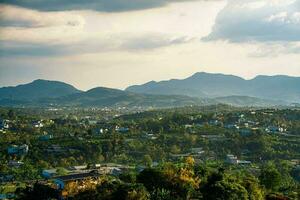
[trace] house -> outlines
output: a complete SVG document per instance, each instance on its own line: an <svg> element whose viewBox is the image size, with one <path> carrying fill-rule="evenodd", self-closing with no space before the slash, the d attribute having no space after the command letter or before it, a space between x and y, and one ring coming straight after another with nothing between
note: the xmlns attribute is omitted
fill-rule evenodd
<svg viewBox="0 0 300 200"><path fill-rule="evenodd" d="M228 139L225 137L226 136L221 135L201 135L201 137L207 139L211 141L224 141Z"/></svg>
<svg viewBox="0 0 300 200"><path fill-rule="evenodd" d="M115 129L117 132L124 133L129 132L130 129L127 127L122 127L116 126Z"/></svg>
<svg viewBox="0 0 300 200"><path fill-rule="evenodd" d="M239 126L235 124L226 124L224 127L228 129L239 129Z"/></svg>
<svg viewBox="0 0 300 200"><path fill-rule="evenodd" d="M251 135L251 130L247 129L241 129L239 132L241 136L247 136Z"/></svg>
<svg viewBox="0 0 300 200"><path fill-rule="evenodd" d="M42 128L44 126L42 122L43 121L38 120L37 121L33 121L32 124L33 127L38 128Z"/></svg>
<svg viewBox="0 0 300 200"><path fill-rule="evenodd" d="M71 174L67 175L54 177L54 182L57 186L57 189L62 190L64 189L66 185L71 183L74 182L82 181L88 179L93 178L97 178L101 175L96 171L90 171L92 172L84 173Z"/></svg>
<svg viewBox="0 0 300 200"><path fill-rule="evenodd" d="M6 174L0 173L0 184L2 182L6 182L13 181L13 175Z"/></svg>
<svg viewBox="0 0 300 200"><path fill-rule="evenodd" d="M211 120L207 123L209 123L209 125L214 125L215 126L220 124L219 120Z"/></svg>
<svg viewBox="0 0 300 200"><path fill-rule="evenodd" d="M233 154L228 154L226 157L226 158L225 162L231 164L238 164L238 160L237 156L231 155Z"/></svg>
<svg viewBox="0 0 300 200"><path fill-rule="evenodd" d="M6 120L0 119L0 130L9 129L9 127L8 120Z"/></svg>
<svg viewBox="0 0 300 200"><path fill-rule="evenodd" d="M88 124L91 125L95 125L99 122L96 120L88 120Z"/></svg>
<svg viewBox="0 0 300 200"><path fill-rule="evenodd" d="M39 137L40 142L41 141L50 141L48 140L53 139L53 135L51 134L46 134Z"/></svg>
<svg viewBox="0 0 300 200"><path fill-rule="evenodd" d="M268 126L265 130L266 132L271 133L281 133L287 130L281 127L273 126Z"/></svg>
<svg viewBox="0 0 300 200"><path fill-rule="evenodd" d="M204 152L203 148L199 147L200 148L191 148L191 153L194 154L203 154Z"/></svg>
<svg viewBox="0 0 300 200"><path fill-rule="evenodd" d="M7 151L9 155L24 155L28 153L29 149L28 145L24 144L23 145L17 146L18 145L13 145L8 147Z"/></svg>
<svg viewBox="0 0 300 200"><path fill-rule="evenodd" d="M58 169L46 169L42 171L42 175L43 177L48 179L58 175L57 170Z"/></svg>
<svg viewBox="0 0 300 200"><path fill-rule="evenodd" d="M23 165L24 163L20 161L11 160L8 162L8 166L11 167L16 167L17 168Z"/></svg>
<svg viewBox="0 0 300 200"><path fill-rule="evenodd" d="M230 164L245 165L250 165L251 163L251 161L241 160L238 159L237 156L231 155L233 154L228 154L226 157L226 158L225 162Z"/></svg>
<svg viewBox="0 0 300 200"><path fill-rule="evenodd" d="M53 145L55 144L52 145L46 149L47 152L52 153L60 153L65 151L61 146L57 145Z"/></svg>
<svg viewBox="0 0 300 200"><path fill-rule="evenodd" d="M238 160L238 163L236 164L243 165L250 165L253 163L250 161L242 160Z"/></svg>
<svg viewBox="0 0 300 200"><path fill-rule="evenodd" d="M193 125L189 124L185 124L187 125L184 125L185 129L193 128Z"/></svg>
<svg viewBox="0 0 300 200"><path fill-rule="evenodd" d="M145 136L148 140L149 139L154 140L158 138L158 137L151 133L146 133Z"/></svg>
<svg viewBox="0 0 300 200"><path fill-rule="evenodd" d="M95 135L100 135L104 133L106 131L102 128L95 128L94 130L93 128L92 134Z"/></svg>

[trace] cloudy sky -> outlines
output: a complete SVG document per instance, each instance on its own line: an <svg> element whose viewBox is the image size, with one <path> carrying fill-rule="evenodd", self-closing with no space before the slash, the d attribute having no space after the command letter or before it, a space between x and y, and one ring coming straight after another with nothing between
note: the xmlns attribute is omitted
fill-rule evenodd
<svg viewBox="0 0 300 200"><path fill-rule="evenodd" d="M201 71L217 73L234 74L249 79L259 74L271 75L280 74L295 76L300 76L300 0L123 0L0 0L0 86L16 85L22 83L26 83L38 78L64 81L72 84L80 89L86 90L96 86L103 86L123 89L132 84L140 84L153 80L157 81L174 78L184 78Z"/></svg>

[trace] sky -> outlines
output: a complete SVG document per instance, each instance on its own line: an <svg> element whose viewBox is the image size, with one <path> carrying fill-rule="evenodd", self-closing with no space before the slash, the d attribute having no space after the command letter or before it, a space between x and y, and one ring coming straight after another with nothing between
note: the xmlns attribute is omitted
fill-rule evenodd
<svg viewBox="0 0 300 200"><path fill-rule="evenodd" d="M99 86L123 89L131 85L140 84L154 80L183 79L197 72L221 73L237 75L249 80L257 75L272 75L283 74L293 76L300 76L300 0L108 0L0 0L0 86L12 86L33 81L37 79L57 80L67 82L82 90L86 90Z"/></svg>

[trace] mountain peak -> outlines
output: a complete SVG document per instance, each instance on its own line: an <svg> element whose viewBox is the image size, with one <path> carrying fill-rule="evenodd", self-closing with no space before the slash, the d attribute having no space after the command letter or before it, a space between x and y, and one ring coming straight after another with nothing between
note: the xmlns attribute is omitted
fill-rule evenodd
<svg viewBox="0 0 300 200"><path fill-rule="evenodd" d="M82 92L71 85L70 85L63 82L56 81L52 81L40 79L37 79L30 83L16 86L17 87L6 87L0 88L0 95L2 99L28 100L30 101L42 98L53 98L67 95Z"/></svg>

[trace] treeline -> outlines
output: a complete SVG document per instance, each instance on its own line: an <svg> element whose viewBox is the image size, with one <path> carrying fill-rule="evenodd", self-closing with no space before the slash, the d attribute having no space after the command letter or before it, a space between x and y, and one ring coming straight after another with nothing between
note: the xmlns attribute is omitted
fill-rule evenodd
<svg viewBox="0 0 300 200"><path fill-rule="evenodd" d="M138 200L186 200L190 199L209 200L297 200L300 196L300 190L299 185L294 182L289 183L285 182L285 179L278 168L272 163L267 163L257 175L244 171L236 171L233 169L227 169L215 166L197 165L192 157L188 157L183 163L167 163L155 168L147 168L138 173L132 171L127 173L121 174L118 178L108 177L100 177L96 185L94 185L95 180L85 181L85 189L77 190L73 190L79 185L75 185L67 191L69 195L68 199L79 200ZM53 189L49 186L36 184L19 191L18 196L19 200L37 199L41 200L60 197L58 191Z"/></svg>

